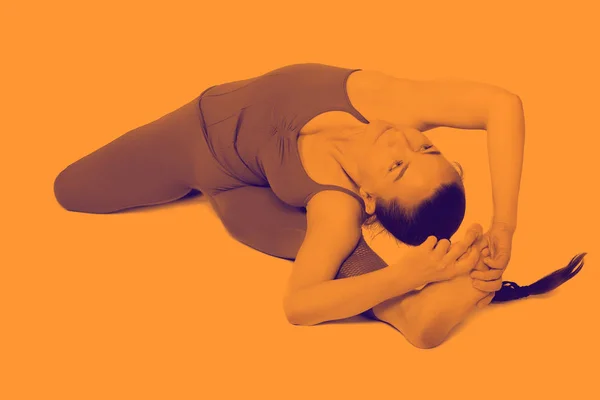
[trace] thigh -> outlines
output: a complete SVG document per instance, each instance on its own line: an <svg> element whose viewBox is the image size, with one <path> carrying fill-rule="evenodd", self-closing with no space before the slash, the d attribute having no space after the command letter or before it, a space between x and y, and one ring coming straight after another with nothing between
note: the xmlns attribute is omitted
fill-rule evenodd
<svg viewBox="0 0 600 400"><path fill-rule="evenodd" d="M196 154L202 134L200 124L194 109L194 101L152 122L129 131L105 145L68 166L55 178L54 191L57 201L67 210L92 213L110 213L129 208L164 203L178 199L190 192L195 175Z"/></svg>
<svg viewBox="0 0 600 400"><path fill-rule="evenodd" d="M295 259L305 237L307 224L305 209L290 206L283 202L267 187L243 187L223 192L215 196L208 196L218 215L229 232L233 237L245 244L262 252L275 256L288 259ZM362 236L353 251L342 264L335 279L351 277L374 271L386 267L386 262L372 250Z"/></svg>
<svg viewBox="0 0 600 400"><path fill-rule="evenodd" d="M306 234L306 213L304 209L291 206L282 201L267 187L246 186L207 196L228 232L237 240L257 250L270 255L291 260L295 259Z"/></svg>

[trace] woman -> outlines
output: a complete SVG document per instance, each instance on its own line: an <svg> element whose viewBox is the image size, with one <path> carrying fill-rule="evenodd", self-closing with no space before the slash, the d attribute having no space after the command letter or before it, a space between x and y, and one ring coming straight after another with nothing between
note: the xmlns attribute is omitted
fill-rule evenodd
<svg viewBox="0 0 600 400"><path fill-rule="evenodd" d="M438 346L475 306L549 291L577 273L583 264L581 254L565 267L527 289L500 279L509 259L516 218L524 139L523 109L518 97L502 89L488 85L465 82L419 82L394 78L378 72L347 69L319 64L298 64L281 68L254 78L221 84L206 89L198 98L157 120L128 132L64 169L54 182L56 200L67 210L92 213L105 213L177 200L195 189L208 197L229 233L236 239L264 253L295 260L284 302L286 316L292 324L310 325L364 313L394 326L413 344L422 348ZM460 244L448 242L463 220L466 202L460 174L422 132L437 126L487 130L494 202L494 223L484 235L479 225L474 225ZM361 235L361 226L376 221L399 240L413 246L402 259L389 267L368 247Z"/></svg>

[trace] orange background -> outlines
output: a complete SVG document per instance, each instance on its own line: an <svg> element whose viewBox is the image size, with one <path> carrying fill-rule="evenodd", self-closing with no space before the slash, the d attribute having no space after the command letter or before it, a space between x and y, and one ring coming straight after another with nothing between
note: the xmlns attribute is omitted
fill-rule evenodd
<svg viewBox="0 0 600 400"><path fill-rule="evenodd" d="M597 398L598 316L598 135L595 117L598 113L598 14L586 0L568 2L569 7L526 1L378 2L305 1L292 3L255 1L245 2L141 2L14 2L2 5L0 28L3 43L2 88L2 244L1 307L0 399L104 399L357 398L514 398ZM504 278L526 284L566 264L578 252L589 251L582 273L550 296L489 308L472 317L441 347L428 351L413 349L398 332L383 324L358 320L297 328L286 323L280 301L292 263L253 251L230 238L203 197L192 197L176 203L106 216L66 212L53 199L53 179L63 168L129 130L153 120L189 101L210 85L250 77L296 62L317 62L353 68L375 69L406 78L456 77L500 85L520 95L526 110L527 138L518 227L512 259ZM480 222L486 228L491 217L491 198L484 132L431 131L431 139L464 167L469 207L465 223ZM401 253L381 235L371 243L389 261Z"/></svg>

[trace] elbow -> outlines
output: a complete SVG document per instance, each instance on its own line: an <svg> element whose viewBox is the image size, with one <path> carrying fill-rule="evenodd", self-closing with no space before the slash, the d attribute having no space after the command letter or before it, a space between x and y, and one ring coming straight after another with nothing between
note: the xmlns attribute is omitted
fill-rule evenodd
<svg viewBox="0 0 600 400"><path fill-rule="evenodd" d="M283 307L284 313L288 322L293 325L300 325L298 326L306 325L298 306L297 303L292 295L286 295L283 301Z"/></svg>
<svg viewBox="0 0 600 400"><path fill-rule="evenodd" d="M521 99L517 94L505 90L497 94L493 103L496 108L507 109L507 108L521 110L523 109L523 103Z"/></svg>
<svg viewBox="0 0 600 400"><path fill-rule="evenodd" d="M485 123L485 130L489 129L491 125L496 125L499 123L502 125L510 124L512 126L517 125L524 128L524 111L523 104L520 97L517 95L509 92L505 92L496 96L489 106L487 120ZM524 134L524 129L513 129L514 133Z"/></svg>
<svg viewBox="0 0 600 400"><path fill-rule="evenodd" d="M304 302L300 296L292 295L287 295L283 301L283 309L286 318L290 324L301 326L310 326L319 324L325 321L319 314L319 311L312 308Z"/></svg>

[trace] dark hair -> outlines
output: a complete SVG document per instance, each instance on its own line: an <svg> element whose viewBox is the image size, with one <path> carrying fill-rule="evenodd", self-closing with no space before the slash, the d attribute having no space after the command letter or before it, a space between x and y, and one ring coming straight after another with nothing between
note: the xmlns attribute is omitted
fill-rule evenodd
<svg viewBox="0 0 600 400"><path fill-rule="evenodd" d="M374 216L366 221L365 225L370 225L377 222L398 240L408 245L418 246L425 241L428 236L435 236L438 240L449 239L458 229L464 218L466 207L466 198L463 184L459 180L451 183L441 185L431 196L416 206L409 209L405 208L396 200L387 200L377 199Z"/></svg>

